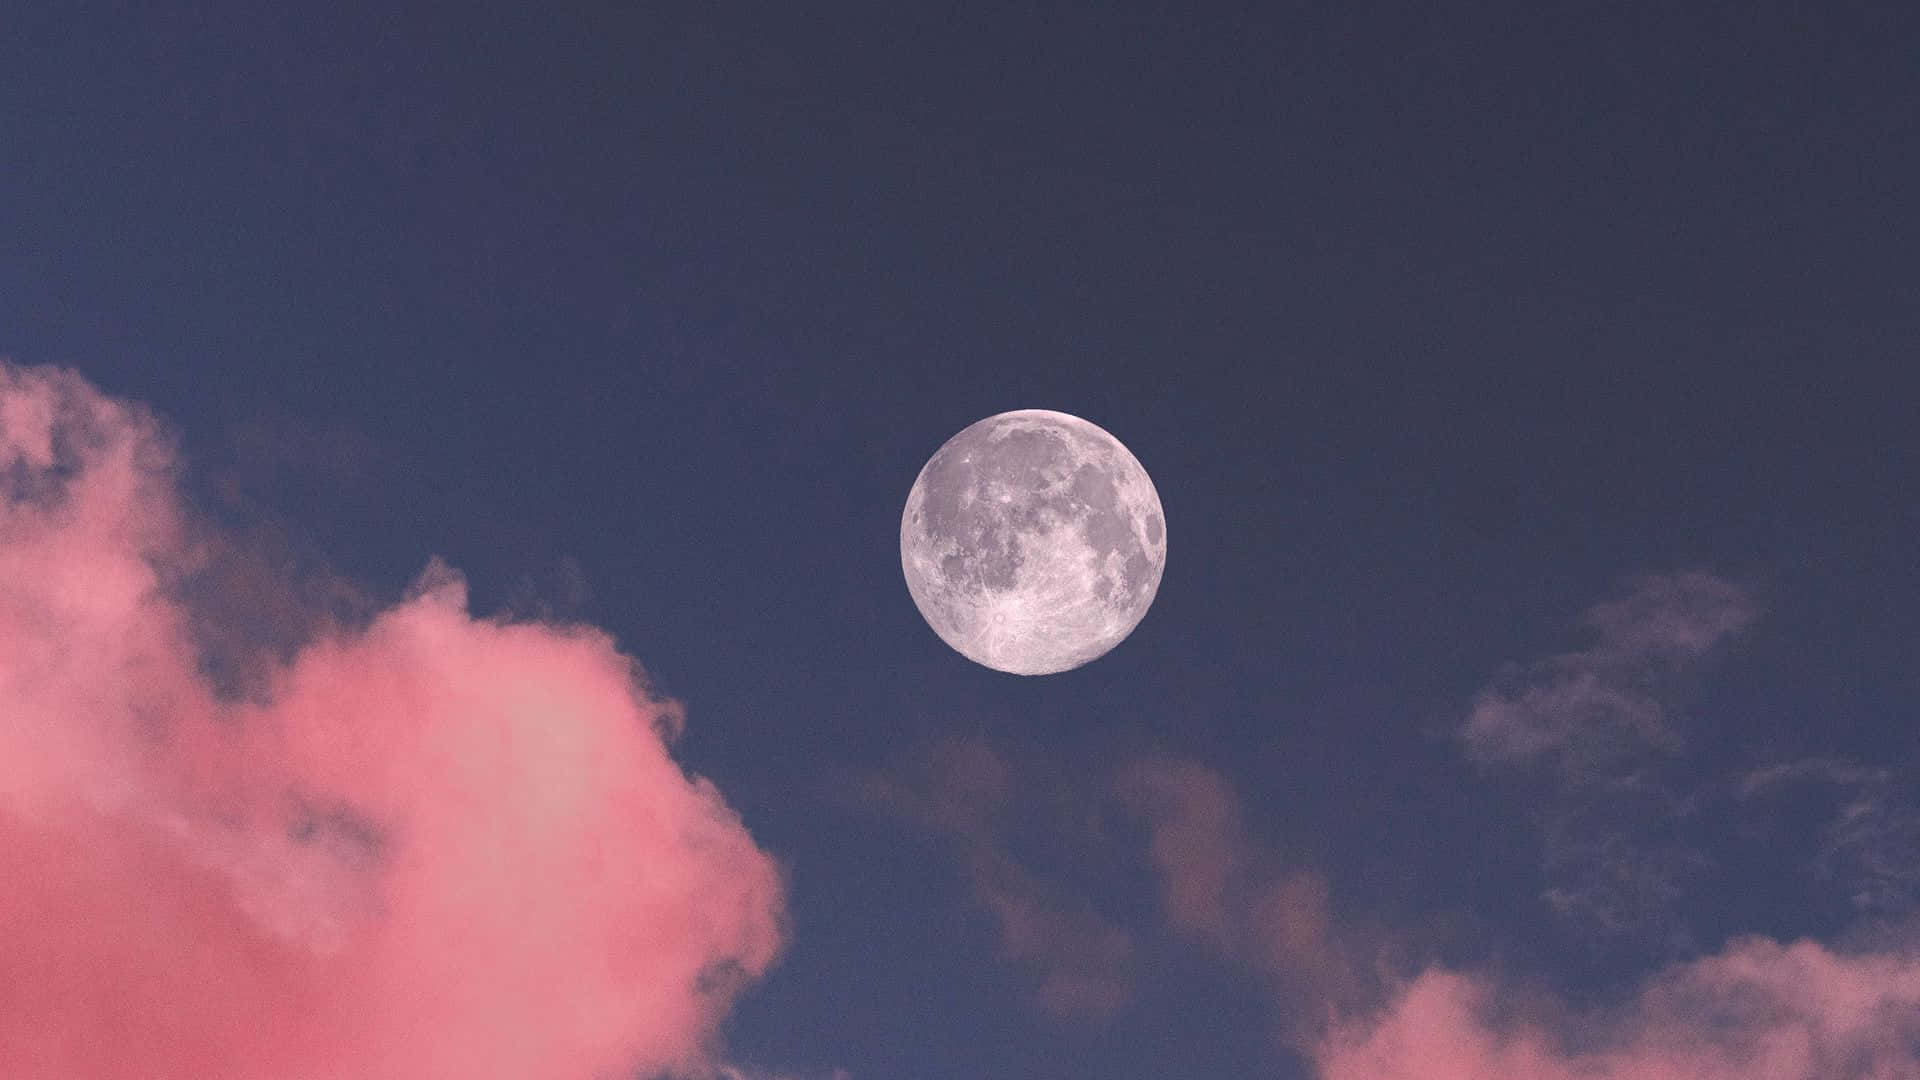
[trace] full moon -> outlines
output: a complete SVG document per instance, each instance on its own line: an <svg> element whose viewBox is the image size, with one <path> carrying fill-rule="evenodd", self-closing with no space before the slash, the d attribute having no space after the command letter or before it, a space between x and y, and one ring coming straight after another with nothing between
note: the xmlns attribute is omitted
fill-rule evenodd
<svg viewBox="0 0 1920 1080"><path fill-rule="evenodd" d="M953 649L988 668L1021 675L1051 674L1079 667L1105 654L1135 629L1156 595L1166 561L1165 523L1157 490L1138 460L1112 434L1077 416L1046 410L1021 410L997 414L967 427L942 445L920 472L908 496L901 522L901 560L909 592L928 625Z"/></svg>

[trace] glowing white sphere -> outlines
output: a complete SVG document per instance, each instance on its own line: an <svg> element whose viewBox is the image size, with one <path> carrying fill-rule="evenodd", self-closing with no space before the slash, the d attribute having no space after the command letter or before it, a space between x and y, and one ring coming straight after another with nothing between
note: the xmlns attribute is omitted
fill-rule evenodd
<svg viewBox="0 0 1920 1080"><path fill-rule="evenodd" d="M1165 524L1158 493L1139 461L1110 433L1076 416L1045 410L1019 410L988 417L954 435L926 462L909 494L901 521L901 565L914 602L931 628L956 651L989 668L1022 675L1051 674L1081 666L1108 652L1136 628L1156 595L1166 560Z"/></svg>

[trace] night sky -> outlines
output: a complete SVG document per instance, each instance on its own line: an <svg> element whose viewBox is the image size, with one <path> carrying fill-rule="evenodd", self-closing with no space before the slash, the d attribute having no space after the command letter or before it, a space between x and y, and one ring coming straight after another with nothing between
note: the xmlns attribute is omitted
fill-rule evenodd
<svg viewBox="0 0 1920 1080"><path fill-rule="evenodd" d="M1920 376L1920 10L1903 4L1025 5L246 6L222 3L14 5L0 15L0 810L0 1070L21 1080L721 1077L737 1080L1015 1080L1260 1077L1336 1080L1889 1080L1920 1075ZM901 580L900 508L927 457L974 420L1025 407L1080 415L1119 437L1154 478L1170 547L1157 601L1130 638L1082 669L1027 679L974 665L929 631Z"/></svg>

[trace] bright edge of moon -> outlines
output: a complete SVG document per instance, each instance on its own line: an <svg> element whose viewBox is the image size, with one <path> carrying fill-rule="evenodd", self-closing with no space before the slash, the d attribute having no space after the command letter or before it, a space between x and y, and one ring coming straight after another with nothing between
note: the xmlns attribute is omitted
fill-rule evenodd
<svg viewBox="0 0 1920 1080"><path fill-rule="evenodd" d="M1062 412L1033 409L999 413L967 427L943 444L921 470L908 496L901 520L901 561L909 592L928 625L953 649L988 668L1021 675L1051 674L1079 667L1107 653L1137 627L1156 595L1166 558L1165 520L1157 491L1142 465L1114 436L1091 422Z"/></svg>

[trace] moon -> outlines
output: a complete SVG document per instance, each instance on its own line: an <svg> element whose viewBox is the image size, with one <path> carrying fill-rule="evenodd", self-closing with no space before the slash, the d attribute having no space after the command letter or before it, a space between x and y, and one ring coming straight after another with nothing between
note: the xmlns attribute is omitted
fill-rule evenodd
<svg viewBox="0 0 1920 1080"><path fill-rule="evenodd" d="M947 440L923 467L909 493L901 520L901 562L910 594L926 622L950 647L983 666L1019 675L1051 674L1077 668L1107 653L1136 628L1155 598L1166 561L1165 521L1158 493L1142 465L1115 437L1093 423L1067 413L1032 409L1000 413L973 424Z"/></svg>

